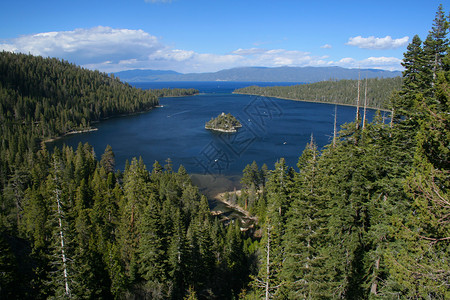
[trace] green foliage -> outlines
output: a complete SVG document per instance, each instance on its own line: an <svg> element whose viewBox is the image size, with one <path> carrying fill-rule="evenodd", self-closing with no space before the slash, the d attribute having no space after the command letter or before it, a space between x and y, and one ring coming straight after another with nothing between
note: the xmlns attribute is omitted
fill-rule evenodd
<svg viewBox="0 0 450 300"><path fill-rule="evenodd" d="M29 243L29 247L15 248L5 241L6 232L1 234L0 245L2 252L2 293L9 296L15 286L23 288L23 296L56 298L67 297L105 299L126 297L130 295L155 298L182 298L186 296L237 295L248 280L247 263L242 234L238 226L230 226L225 230L224 225L213 221L206 198L200 194L181 165L177 173L169 166L151 174L141 159L133 158L123 173L106 172L104 165L95 161L92 146L80 144L76 151L66 147L49 155L44 149L42 155L50 157L38 168L47 170L47 177L37 182L32 181L23 196L23 210L20 214L21 224L16 230L25 238L20 244ZM21 283L18 279L19 270L25 272L28 281ZM111 149L107 148L103 157L112 156ZM16 257L19 253L25 257L20 264ZM8 236L9 240L17 239Z"/></svg>
<svg viewBox="0 0 450 300"><path fill-rule="evenodd" d="M291 194L293 198L292 203L288 210L288 216L286 222L286 232L283 238L283 244L286 253L281 275L285 283L282 287L283 293L290 298L311 298L324 296L321 291L325 290L325 276L321 272L319 267L324 264L323 257L320 256L320 251L324 245L324 232L326 225L327 215L326 210L327 204L324 200L319 191L321 180L318 167L319 155L319 151L312 140L306 147L301 156L298 165L300 173L294 177L295 184Z"/></svg>
<svg viewBox="0 0 450 300"><path fill-rule="evenodd" d="M233 116L229 113L228 114L222 113L220 115L215 118L213 118L205 124L205 128L208 129L223 131L228 132L236 132L236 128L242 127L242 124Z"/></svg>
<svg viewBox="0 0 450 300"><path fill-rule="evenodd" d="M153 91L139 90L101 73L85 70L63 61L3 52L0 56L0 125L3 139L0 145L0 224L1 298L73 298L104 299L133 297L162 299L199 298L237 295L248 280L246 256L239 227L234 227L232 235L222 224L212 220L206 197L200 195L183 166L176 173L169 158L164 168L156 161L150 174L142 159L133 158L123 172L116 171L114 154L111 147L107 146L100 161L96 160L94 149L89 144L79 144L76 150L66 147L48 152L42 140L89 128L92 123L109 117L148 110L159 103ZM161 90L158 95L170 96L196 93L196 90Z"/></svg>
<svg viewBox="0 0 450 300"><path fill-rule="evenodd" d="M246 293L248 300L255 296L284 299L329 298L362 299L391 298L424 299L445 299L449 297L450 283L449 256L450 229L449 225L450 139L450 123L448 106L450 74L447 34L448 24L440 6L431 32L423 46L419 37L415 36L404 58L405 73L402 89L393 95L393 105L396 115L391 124L387 126L377 117L363 128L352 123L344 125L335 142L319 152L312 142L307 145L298 163L299 173L295 173L287 193L283 193L277 175L278 165L267 183L267 213L259 249L259 273L251 283L252 290ZM289 203L287 217L283 217L283 208L276 216L274 208L282 208L282 203ZM246 167L244 186L251 182L250 167Z"/></svg>
<svg viewBox="0 0 450 300"><path fill-rule="evenodd" d="M190 89L170 88L166 88L162 89L152 89L151 92L158 97L182 97L195 95L199 93L200 92L196 89L190 88Z"/></svg>
<svg viewBox="0 0 450 300"><path fill-rule="evenodd" d="M254 162L243 170L241 196L235 201L255 215L259 222L245 234L237 221L225 225L211 216L207 200L192 183L184 167L174 170L170 158L164 167L156 161L150 173L141 159L133 158L122 173L114 169L114 153L109 145L98 162L93 148L87 144L79 144L76 150L67 146L50 152L39 142L45 138L88 127L90 122L121 112L134 112L155 105L155 97L132 88L97 72L91 72L57 60L5 53L0 56L0 125L4 138L0 146L0 297L5 298L58 299L62 298L117 299L145 298L160 299L258 299L262 297L279 299L334 298L357 299L395 298L418 299L446 299L450 297L450 222L449 217L450 163L450 57L447 38L448 24L440 5L432 30L424 43L416 35L405 54L403 87L391 97L395 115L391 124L384 124L379 116L364 127L351 123L343 126L334 143L319 151L312 140L300 156L296 171L280 159L270 171ZM114 104L98 104L102 91L107 95L118 92Z"/></svg>
<svg viewBox="0 0 450 300"><path fill-rule="evenodd" d="M338 81L325 81L309 84L289 86L277 86L267 87L251 86L235 90L233 93L258 95L303 101L307 101L349 105L356 105L358 80L340 80ZM368 88L367 92L368 106L373 108L386 109L390 109L390 97L392 92L401 88L402 82L401 76L396 78L372 79L367 79L367 84Z"/></svg>
<svg viewBox="0 0 450 300"><path fill-rule="evenodd" d="M2 212L0 221L11 230L22 225L22 210L29 203L24 203L24 194L30 186L44 180L49 173L45 163L47 158L39 153L46 154L43 141L81 130L91 130L91 124L110 117L149 110L159 103L157 97L149 91L139 90L97 71L90 71L61 60L7 52L2 51L0 55L0 132L2 139L0 146L0 190L2 190ZM68 177L74 176L78 184L82 179L89 180L87 175L95 166L94 158L86 161L86 154L93 149L85 149L78 153L76 159L70 160L65 172ZM113 170L113 158L105 157L103 163L109 172ZM70 157L72 149L62 154Z"/></svg>
<svg viewBox="0 0 450 300"><path fill-rule="evenodd" d="M2 123L11 126L25 126L36 138L48 138L78 130L89 128L92 123L115 115L133 113L147 110L158 104L158 99L153 93L134 88L97 71L89 71L60 60L6 52L0 52L0 87ZM10 126L7 130L14 130Z"/></svg>

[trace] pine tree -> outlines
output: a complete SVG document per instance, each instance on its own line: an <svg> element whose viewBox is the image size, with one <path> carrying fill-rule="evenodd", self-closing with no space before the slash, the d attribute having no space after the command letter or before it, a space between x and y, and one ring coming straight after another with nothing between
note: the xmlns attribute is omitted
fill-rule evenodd
<svg viewBox="0 0 450 300"><path fill-rule="evenodd" d="M90 213L92 223L95 228L95 233L99 247L103 248L107 246L108 241L113 240L115 231L118 221L118 201L122 195L120 187L116 181L113 173L106 174L105 169L102 167L96 169L91 182L91 188L93 192L92 199L92 209Z"/></svg>
<svg viewBox="0 0 450 300"><path fill-rule="evenodd" d="M69 214L71 207L68 197L66 181L62 173L64 166L58 151L53 154L53 169L47 181L49 197L52 201L52 215L49 219L53 233L53 246L54 250L53 257L53 261L57 267L51 283L56 297L71 297L71 286L70 277L72 276L71 271L70 259L71 253L69 245L70 233Z"/></svg>
<svg viewBox="0 0 450 300"><path fill-rule="evenodd" d="M172 293L172 297L177 298L183 297L187 286L186 278L188 265L187 267L188 243L187 245L185 225L182 220L182 216L180 210L172 211L172 218L173 222L172 233L170 234L170 238L168 242L168 260L169 268L168 272L173 288Z"/></svg>
<svg viewBox="0 0 450 300"><path fill-rule="evenodd" d="M292 170L288 168L283 157L275 165L275 169L270 173L266 187L267 195L267 212L262 231L263 234L260 245L260 254L259 259L260 263L260 267L258 276L254 278L253 284L266 299L271 298L275 296L280 297L279 293L281 292L282 279L280 274L282 269L284 258L284 250L282 242L286 227L287 212L291 202L290 193L292 186Z"/></svg>
<svg viewBox="0 0 450 300"><path fill-rule="evenodd" d="M159 293L168 293L169 286L166 284L168 279L168 268L167 245L168 237L164 235L164 231L160 211L159 202L152 196L144 210L140 225L141 236L140 238L138 251L139 253L139 271L143 279L150 283L149 286L155 288L148 291L152 296L152 298L157 298Z"/></svg>
<svg viewBox="0 0 450 300"><path fill-rule="evenodd" d="M420 80L425 70L425 64L423 51L422 46L422 42L419 36L415 35L413 38L411 43L407 46L407 50L404 54L402 65L405 69L403 72L403 87L406 92L414 90L424 90L424 82Z"/></svg>
<svg viewBox="0 0 450 300"><path fill-rule="evenodd" d="M295 177L295 188L292 192L293 200L288 212L286 229L286 233L283 237L283 245L285 249L285 258L281 275L285 283L283 289L289 299L300 298L304 299L317 298L323 296L320 291L323 290L324 274L320 274L320 268L318 268L323 262L320 253L323 242L323 236L326 223L326 215L324 215L326 205L321 198L319 172L318 168L319 152L316 145L312 140L306 147L299 159L298 166L300 170L300 174Z"/></svg>
<svg viewBox="0 0 450 300"><path fill-rule="evenodd" d="M228 291L231 295L230 294L230 298L235 297L239 294L240 290L247 281L247 274L245 271L245 258L243 250L243 242L238 221L237 223L237 219L234 223L228 225L224 241L223 257L227 272L227 276L226 276Z"/></svg>
<svg viewBox="0 0 450 300"><path fill-rule="evenodd" d="M204 287L206 283L212 282L211 278L214 274L215 260L213 249L213 242L210 237L212 229L212 224L211 215L209 207L207 198L202 195L200 201L198 208L198 211L191 223L194 225L194 230L196 231L198 248L200 263L199 261L200 269L200 273L196 274L198 282Z"/></svg>
<svg viewBox="0 0 450 300"><path fill-rule="evenodd" d="M107 173L111 172L115 172L115 156L110 145L107 145L105 150L101 158L100 165L104 168Z"/></svg>
<svg viewBox="0 0 450 300"><path fill-rule="evenodd" d="M150 179L149 174L144 165L142 159L133 158L131 163L124 173L124 181L123 185L124 191L124 195L119 208L120 212L120 216L118 232L118 239L121 250L123 260L125 264L126 273L130 281L133 282L137 279L137 252L140 234L139 224L142 213L149 197L148 192L147 185Z"/></svg>
<svg viewBox="0 0 450 300"><path fill-rule="evenodd" d="M265 186L265 180L263 177L263 172L265 171L260 170L256 162L254 160L251 165L246 166L243 171L243 175L241 179L241 183L243 187L243 192L241 197L242 203L240 203L244 209L253 212L255 211L254 207L258 205L258 202L261 197L260 188Z"/></svg>
<svg viewBox="0 0 450 300"><path fill-rule="evenodd" d="M365 291L362 285L364 270L363 265L365 237L369 224L369 218L366 205L370 195L370 185L375 161L370 156L366 155L362 139L356 146L351 139L342 141L336 148L327 149L322 155L319 166L323 183L323 200L327 205L325 212L328 216L324 237L325 244L320 250L320 254L323 258L324 263L317 272L326 274L323 292L326 297L341 297L358 298L363 297Z"/></svg>
<svg viewBox="0 0 450 300"><path fill-rule="evenodd" d="M429 33L428 37L424 42L424 51L428 64L432 71L432 79L433 85L436 81L437 77L437 73L442 70L442 60L446 53L449 45L449 41L447 37L449 27L449 23L445 15L442 4L440 4L434 20L432 29Z"/></svg>
<svg viewBox="0 0 450 300"><path fill-rule="evenodd" d="M397 218L392 227L396 241L399 246L390 248L388 258L392 268L391 272L393 280L401 284L402 292L406 297L427 298L446 298L450 296L449 291L450 283L449 254L450 229L448 220L449 212L450 153L449 149L450 131L450 121L448 105L449 94L446 90L449 80L448 66L446 57L443 61L443 71L437 73L436 98L419 97L414 108L419 112L415 116L417 124L415 139L416 143L413 167L405 183L405 188L409 195L411 208L407 216L402 219Z"/></svg>

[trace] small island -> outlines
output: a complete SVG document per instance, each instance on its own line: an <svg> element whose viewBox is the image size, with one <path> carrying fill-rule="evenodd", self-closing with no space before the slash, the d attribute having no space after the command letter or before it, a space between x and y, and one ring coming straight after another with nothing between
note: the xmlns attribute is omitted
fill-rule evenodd
<svg viewBox="0 0 450 300"><path fill-rule="evenodd" d="M242 127L242 124L233 116L230 113L226 114L223 111L220 115L215 118L213 118L205 124L205 128L208 129L223 132L231 133L236 132L238 128Z"/></svg>

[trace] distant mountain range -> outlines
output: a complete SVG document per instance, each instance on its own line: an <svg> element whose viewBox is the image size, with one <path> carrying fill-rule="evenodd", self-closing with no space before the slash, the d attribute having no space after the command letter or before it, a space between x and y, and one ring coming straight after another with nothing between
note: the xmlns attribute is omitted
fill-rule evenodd
<svg viewBox="0 0 450 300"><path fill-rule="evenodd" d="M251 82L287 82L310 83L328 80L355 79L361 74L361 78L388 78L401 76L401 71L390 71L374 69L349 69L338 67L278 67L274 68L264 67L241 67L206 73L188 73L184 74L173 71L159 70L147 70L139 69L123 71L114 73L115 76L126 82L141 82L164 81L228 81Z"/></svg>

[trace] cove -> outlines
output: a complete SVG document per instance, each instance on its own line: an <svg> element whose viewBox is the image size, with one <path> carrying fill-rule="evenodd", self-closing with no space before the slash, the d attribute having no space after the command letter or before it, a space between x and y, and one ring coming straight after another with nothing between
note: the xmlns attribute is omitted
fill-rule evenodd
<svg viewBox="0 0 450 300"><path fill-rule="evenodd" d="M331 142L334 118L334 105L286 100L257 96L231 94L235 88L251 85L256 83L224 82L171 82L167 83L154 82L134 84L139 88L195 88L200 91L200 95L160 99L161 106L145 113L110 119L96 124L97 131L72 135L60 139L48 144L49 148L65 144L76 148L79 142L92 144L99 158L108 144L112 146L116 159L116 168L123 169L126 161L134 157L142 157L149 170L157 159L163 166L170 157L175 170L181 164L192 174L231 176L239 176L246 165L255 161L260 166L265 163L271 169L279 157L284 157L288 165L296 168L297 161L312 134L320 149ZM204 123L223 112L230 113L244 125L235 133L223 133L206 130ZM355 117L356 107L337 106L337 119L338 125L353 121ZM262 85L292 85L292 83L258 83ZM368 110L369 121L373 118L375 110Z"/></svg>

